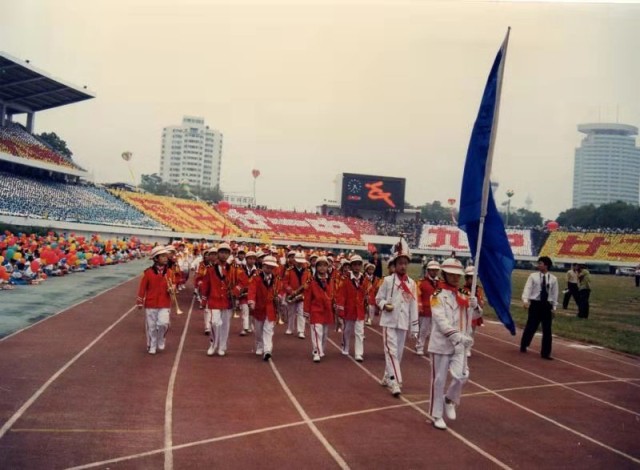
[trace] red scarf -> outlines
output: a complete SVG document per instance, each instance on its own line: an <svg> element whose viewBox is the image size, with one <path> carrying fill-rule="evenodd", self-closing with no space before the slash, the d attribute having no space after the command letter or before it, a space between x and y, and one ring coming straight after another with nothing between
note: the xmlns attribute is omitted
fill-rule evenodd
<svg viewBox="0 0 640 470"><path fill-rule="evenodd" d="M469 308L469 300L467 296L462 295L457 287L450 285L444 281L438 283L438 288L452 292L455 294L457 302L460 307Z"/></svg>
<svg viewBox="0 0 640 470"><path fill-rule="evenodd" d="M408 277L406 274L401 277L400 275L396 274L396 276L400 282L400 287L403 291L405 293L411 296L411 298L415 298L414 294L407 284Z"/></svg>

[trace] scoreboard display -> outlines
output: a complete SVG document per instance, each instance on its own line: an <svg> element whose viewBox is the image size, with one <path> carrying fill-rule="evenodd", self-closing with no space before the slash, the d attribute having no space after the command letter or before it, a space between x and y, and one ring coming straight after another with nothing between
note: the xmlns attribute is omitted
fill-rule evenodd
<svg viewBox="0 0 640 470"><path fill-rule="evenodd" d="M342 173L341 205L343 209L353 209L403 212L404 208L405 188L406 179L369 175Z"/></svg>

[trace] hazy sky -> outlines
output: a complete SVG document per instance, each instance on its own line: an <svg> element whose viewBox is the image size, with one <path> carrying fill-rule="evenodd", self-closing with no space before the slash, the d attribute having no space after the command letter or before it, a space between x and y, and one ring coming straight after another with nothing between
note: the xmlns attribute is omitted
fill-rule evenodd
<svg viewBox="0 0 640 470"><path fill-rule="evenodd" d="M467 1L227 2L184 0L0 0L0 49L59 77L97 92L95 100L37 114L36 132L55 131L67 141L78 162L95 173L96 181L130 181L129 171L119 155L126 150L133 152L135 174L158 172L162 126L179 124L184 114L203 116L210 126L224 132L222 190L251 193L253 167L263 172L258 181L258 203L285 208L312 209L326 198L334 198L334 179L339 172L358 172L407 178L407 200L413 204L459 196L465 153L487 75L508 26L512 27L505 77L493 175L500 183L496 200L504 201L506 189L515 189L514 205L521 206L528 194L545 217L553 217L571 205L574 150L582 138L575 128L579 122L615 121L619 105L619 121L640 127L640 5L615 4L517 3Z"/></svg>

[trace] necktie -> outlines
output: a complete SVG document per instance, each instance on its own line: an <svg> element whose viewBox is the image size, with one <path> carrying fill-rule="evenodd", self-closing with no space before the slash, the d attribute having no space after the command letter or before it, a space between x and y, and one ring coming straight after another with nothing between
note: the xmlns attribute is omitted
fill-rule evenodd
<svg viewBox="0 0 640 470"><path fill-rule="evenodd" d="M547 302L548 300L548 293L546 279L546 275L542 273L541 282L541 286L540 301L543 302Z"/></svg>

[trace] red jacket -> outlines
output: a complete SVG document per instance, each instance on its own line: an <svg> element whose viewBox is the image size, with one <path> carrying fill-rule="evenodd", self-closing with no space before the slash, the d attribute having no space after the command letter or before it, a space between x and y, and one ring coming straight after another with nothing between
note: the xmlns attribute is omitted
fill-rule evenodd
<svg viewBox="0 0 640 470"><path fill-rule="evenodd" d="M310 324L332 324L334 319L333 310L333 301L334 285L330 279L326 279L324 287L321 284L319 279L316 275L312 279L305 293L304 302L304 312L310 314Z"/></svg>
<svg viewBox="0 0 640 470"><path fill-rule="evenodd" d="M233 288L233 296L239 299L240 304L246 304L248 301L247 297L248 295L250 285L258 274L258 270L254 269L250 272L248 272L246 266L239 266L234 269L236 269L235 284Z"/></svg>
<svg viewBox="0 0 640 470"><path fill-rule="evenodd" d="M367 277L368 284L367 287L367 291L366 300L368 305L376 306L375 298L378 291L382 282L382 279L377 277L374 274L371 278Z"/></svg>
<svg viewBox="0 0 640 470"><path fill-rule="evenodd" d="M349 320L365 320L365 298L367 294L369 282L365 275L361 274L359 280L356 280L352 273L344 278L336 294L336 303L339 310L340 317Z"/></svg>
<svg viewBox="0 0 640 470"><path fill-rule="evenodd" d="M275 274L272 274L269 283L265 279L265 274L262 272L254 276L248 286L248 301L255 302L255 306L251 314L257 321L264 321L266 320L274 322L277 320L277 315L275 301L278 295L279 282Z"/></svg>
<svg viewBox="0 0 640 470"><path fill-rule="evenodd" d="M419 316L428 317L432 317L431 306L431 297L437 288L438 281L432 281L427 278L423 278L420 282L418 286L419 294L418 298L419 308Z"/></svg>
<svg viewBox="0 0 640 470"><path fill-rule="evenodd" d="M165 267L162 268L154 265L145 270L139 286L136 302L137 305L142 305L146 308L154 309L159 308L171 308L171 298L168 289L168 279L171 275L171 271Z"/></svg>
<svg viewBox="0 0 640 470"><path fill-rule="evenodd" d="M295 267L286 270L284 277L284 283L285 291L287 295L291 294L300 288L300 286L303 286L303 293L308 285L311 279L311 274L309 270L304 268L300 271Z"/></svg>
<svg viewBox="0 0 640 470"><path fill-rule="evenodd" d="M200 289L200 293L206 301L207 308L212 309L228 309L232 308L230 295L231 291L228 265L216 264L208 269L206 275L203 279Z"/></svg>
<svg viewBox="0 0 640 470"><path fill-rule="evenodd" d="M201 262L200 262L196 271L196 275L194 279L194 284L197 289L198 287L203 280L206 275L209 264L203 261Z"/></svg>

